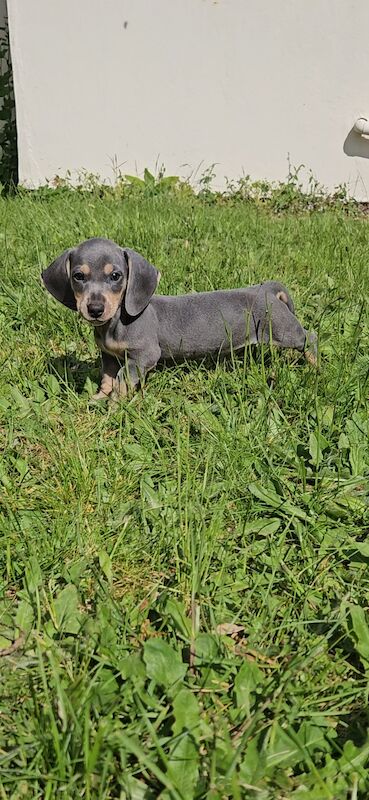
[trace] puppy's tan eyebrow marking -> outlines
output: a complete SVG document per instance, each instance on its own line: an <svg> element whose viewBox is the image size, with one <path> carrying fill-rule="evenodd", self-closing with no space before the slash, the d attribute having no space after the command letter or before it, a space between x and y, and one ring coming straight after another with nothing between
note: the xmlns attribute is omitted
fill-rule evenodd
<svg viewBox="0 0 369 800"><path fill-rule="evenodd" d="M91 270L89 266L86 264L82 264L82 265L78 267L78 271L82 272L84 275L88 276L91 274Z"/></svg>
<svg viewBox="0 0 369 800"><path fill-rule="evenodd" d="M103 269L105 274L107 275L111 274L114 270L114 268L112 264L110 263L106 263Z"/></svg>

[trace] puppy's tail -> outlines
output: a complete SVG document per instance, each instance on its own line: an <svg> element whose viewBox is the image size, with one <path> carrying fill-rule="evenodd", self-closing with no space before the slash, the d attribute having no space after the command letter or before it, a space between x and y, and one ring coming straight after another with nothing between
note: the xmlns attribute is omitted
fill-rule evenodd
<svg viewBox="0 0 369 800"><path fill-rule="evenodd" d="M286 304L291 313L295 314L294 304L290 295L288 291L285 286L278 282L274 281L270 281L267 285L269 290L281 301Z"/></svg>
<svg viewBox="0 0 369 800"><path fill-rule="evenodd" d="M288 306L289 310L294 314L295 313L294 309L294 305L292 299L289 295L285 290L281 290L276 293L276 297Z"/></svg>

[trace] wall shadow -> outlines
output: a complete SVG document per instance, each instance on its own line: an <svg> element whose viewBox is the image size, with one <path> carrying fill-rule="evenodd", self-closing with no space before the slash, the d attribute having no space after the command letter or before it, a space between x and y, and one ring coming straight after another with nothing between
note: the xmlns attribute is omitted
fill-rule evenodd
<svg viewBox="0 0 369 800"><path fill-rule="evenodd" d="M344 142L343 149L344 153L349 156L354 157L356 156L364 158L369 158L369 137L363 136L358 133L353 127L349 132Z"/></svg>

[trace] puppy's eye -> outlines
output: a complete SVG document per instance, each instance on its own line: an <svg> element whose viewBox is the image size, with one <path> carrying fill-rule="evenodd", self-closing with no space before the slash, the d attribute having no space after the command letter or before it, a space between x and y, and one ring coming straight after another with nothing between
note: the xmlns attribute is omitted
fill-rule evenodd
<svg viewBox="0 0 369 800"><path fill-rule="evenodd" d="M110 278L113 282L117 282L122 277L122 273L121 273L117 271L113 271L110 276Z"/></svg>
<svg viewBox="0 0 369 800"><path fill-rule="evenodd" d="M79 282L83 282L84 281L86 276L80 271L78 271L73 274L73 279Z"/></svg>

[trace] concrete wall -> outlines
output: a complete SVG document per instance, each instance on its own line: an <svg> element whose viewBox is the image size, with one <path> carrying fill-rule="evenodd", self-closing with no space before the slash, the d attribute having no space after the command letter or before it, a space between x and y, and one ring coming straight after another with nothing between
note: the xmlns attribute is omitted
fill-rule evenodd
<svg viewBox="0 0 369 800"><path fill-rule="evenodd" d="M329 188L346 181L356 197L369 198L369 141L350 131L358 115L369 115L369 0L132 0L8 0L17 112L20 181L36 186L57 173L84 168L112 180L114 160L124 173L142 173L145 166L155 171L155 166L164 162L168 174L188 175L216 163L217 185L224 185L224 177L237 178L244 172L256 179L284 179L288 173L288 158L293 166L303 163Z"/></svg>

